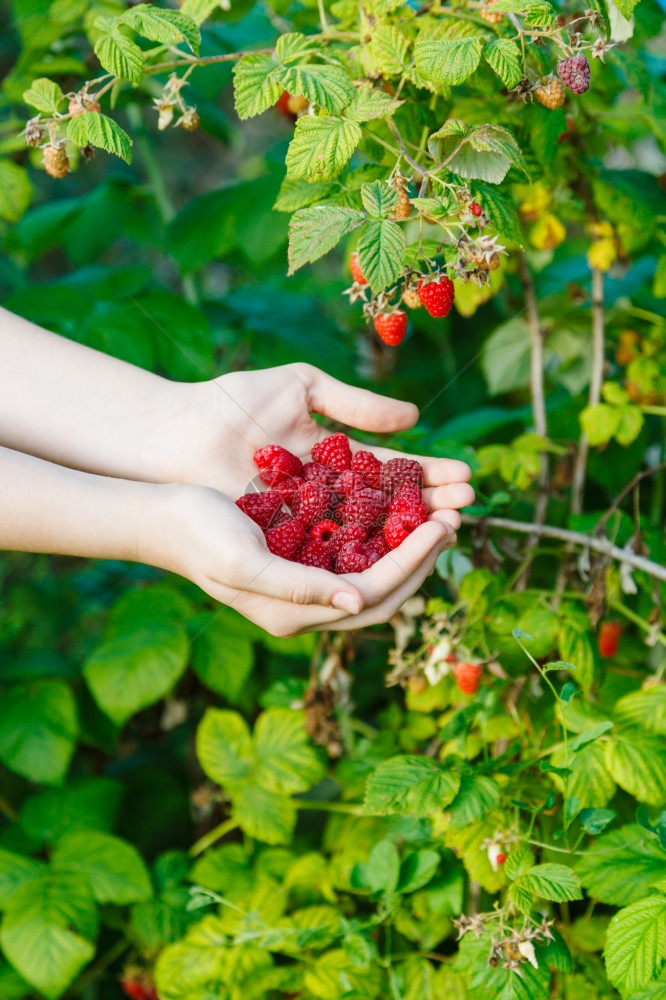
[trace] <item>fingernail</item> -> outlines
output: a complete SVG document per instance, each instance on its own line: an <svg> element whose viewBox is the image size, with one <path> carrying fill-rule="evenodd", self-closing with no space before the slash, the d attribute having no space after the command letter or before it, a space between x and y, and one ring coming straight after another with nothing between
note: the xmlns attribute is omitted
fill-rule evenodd
<svg viewBox="0 0 666 1000"><path fill-rule="evenodd" d="M354 615L358 614L360 610L360 604L357 598L349 592L336 592L331 599L331 605L334 609L345 611Z"/></svg>

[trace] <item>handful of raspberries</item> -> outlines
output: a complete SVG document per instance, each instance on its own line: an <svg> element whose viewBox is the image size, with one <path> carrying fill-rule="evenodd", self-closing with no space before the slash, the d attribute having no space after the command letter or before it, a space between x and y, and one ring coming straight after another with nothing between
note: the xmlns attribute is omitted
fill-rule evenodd
<svg viewBox="0 0 666 1000"><path fill-rule="evenodd" d="M342 574L364 571L393 549L398 547L413 530L427 519L427 509L422 496L423 470L417 461L405 458L393 458L383 463L370 452L360 451L352 455L348 437L336 432L315 445L312 450L312 460L305 463L281 446L269 445L256 452L254 458L261 480L269 487L267 492L245 494L236 501L237 506L263 529L269 550L282 558Z"/></svg>

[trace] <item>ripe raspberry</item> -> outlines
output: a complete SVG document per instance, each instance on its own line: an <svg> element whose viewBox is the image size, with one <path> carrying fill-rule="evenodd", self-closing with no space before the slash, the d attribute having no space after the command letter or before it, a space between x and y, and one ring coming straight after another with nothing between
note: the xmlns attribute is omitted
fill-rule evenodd
<svg viewBox="0 0 666 1000"><path fill-rule="evenodd" d="M338 432L315 444L312 449L312 459L339 473L351 468L352 455L348 439L344 434Z"/></svg>
<svg viewBox="0 0 666 1000"><path fill-rule="evenodd" d="M295 557L294 561L304 565L311 566L331 571L333 563L329 545L321 541L312 540L308 542L303 546Z"/></svg>
<svg viewBox="0 0 666 1000"><path fill-rule="evenodd" d="M551 76L541 80L535 89L534 94L539 103L545 107L552 110L559 108L564 104L566 98L566 94L563 86L560 80L553 76Z"/></svg>
<svg viewBox="0 0 666 1000"><path fill-rule="evenodd" d="M341 530L340 525L335 521L329 519L325 519L313 525L310 531L310 538L315 541L330 543L335 533Z"/></svg>
<svg viewBox="0 0 666 1000"><path fill-rule="evenodd" d="M386 540L383 529L378 529L367 539L367 547L373 550L380 558L386 555L390 550L389 546Z"/></svg>
<svg viewBox="0 0 666 1000"><path fill-rule="evenodd" d="M481 205L476 202L472 202L469 206L469 209L472 215L476 217L480 217L483 213L483 209L482 209Z"/></svg>
<svg viewBox="0 0 666 1000"><path fill-rule="evenodd" d="M332 554L335 558L344 546L349 543L355 541L364 542L368 533L366 527L357 523L352 523L342 526L332 535L329 543Z"/></svg>
<svg viewBox="0 0 666 1000"><path fill-rule="evenodd" d="M360 474L368 487L375 489L381 489L381 475L382 463L370 452L361 450L355 453L352 460L352 470Z"/></svg>
<svg viewBox="0 0 666 1000"><path fill-rule="evenodd" d="M296 476L291 476L281 481L274 483L272 488L288 505L292 504L294 495L296 491L305 481L302 477Z"/></svg>
<svg viewBox="0 0 666 1000"><path fill-rule="evenodd" d="M446 275L442 275L432 280L423 279L418 282L417 290L421 301L430 315L434 317L444 317L449 313L453 304L455 292L453 283Z"/></svg>
<svg viewBox="0 0 666 1000"><path fill-rule="evenodd" d="M411 510L389 515L384 526L384 533L386 541L390 549L395 549L421 524L426 520L426 516L424 516L420 510Z"/></svg>
<svg viewBox="0 0 666 1000"><path fill-rule="evenodd" d="M285 559L291 560L299 550L305 539L305 529L300 521L292 518L285 521L278 525L267 530L265 536L267 546L272 553Z"/></svg>
<svg viewBox="0 0 666 1000"><path fill-rule="evenodd" d="M360 541L354 541L343 546L336 560L336 572L340 574L362 572L378 561L379 557L376 552L369 548Z"/></svg>
<svg viewBox="0 0 666 1000"><path fill-rule="evenodd" d="M361 524L367 528L373 528L386 511L387 497L383 491L366 488L350 495L345 503L341 504L338 511L340 518L344 524L354 523Z"/></svg>
<svg viewBox="0 0 666 1000"><path fill-rule="evenodd" d="M557 69L560 78L566 87L575 94L579 95L585 92L589 88L590 80L590 65L585 55L581 53L568 59L558 62Z"/></svg>
<svg viewBox="0 0 666 1000"><path fill-rule="evenodd" d="M420 309L422 304L416 289L411 287L404 287L402 294L402 301L409 309Z"/></svg>
<svg viewBox="0 0 666 1000"><path fill-rule="evenodd" d="M292 512L295 518L307 527L321 521L331 508L331 489L323 484L315 481L305 482L295 491L292 502Z"/></svg>
<svg viewBox="0 0 666 1000"><path fill-rule="evenodd" d="M62 178L68 174L70 169L69 161L64 146L59 143L57 144L50 144L44 147L43 161L46 172L54 178Z"/></svg>
<svg viewBox="0 0 666 1000"><path fill-rule="evenodd" d="M405 336L407 328L407 314L400 309L390 313L382 313L376 316L374 320L374 327L381 340L389 346L397 346L402 342Z"/></svg>
<svg viewBox="0 0 666 1000"><path fill-rule="evenodd" d="M301 476L303 468L301 461L283 447L271 444L257 451L252 458L259 468L262 481L271 486L291 476Z"/></svg>
<svg viewBox="0 0 666 1000"><path fill-rule="evenodd" d="M312 462L304 463L302 477L307 481L317 481L332 487L338 477L338 473L334 470L318 462Z"/></svg>
<svg viewBox="0 0 666 1000"><path fill-rule="evenodd" d="M143 968L138 966L129 966L122 976L120 982L121 987L124 993L133 1000L159 1000L159 999L152 976Z"/></svg>
<svg viewBox="0 0 666 1000"><path fill-rule="evenodd" d="M350 271L355 282L359 285L363 286L367 284L367 280L364 275L361 267L358 254L355 252L350 256L349 267Z"/></svg>
<svg viewBox="0 0 666 1000"><path fill-rule="evenodd" d="M501 852L496 855L496 864L498 865L502 865L506 862L507 858L507 855L502 852Z"/></svg>
<svg viewBox="0 0 666 1000"><path fill-rule="evenodd" d="M276 517L282 506L282 498L278 493L266 492L262 493L245 494L235 501L237 506L249 517L264 530L275 524Z"/></svg>
<svg viewBox="0 0 666 1000"><path fill-rule="evenodd" d="M388 515L399 514L416 514L423 520L427 519L427 508L425 503L419 486L412 482L404 482L397 490L389 504L388 511Z"/></svg>
<svg viewBox="0 0 666 1000"><path fill-rule="evenodd" d="M405 458L393 458L383 464L381 472L381 488L390 498L403 483L411 482L421 487L423 482L423 471L418 461Z"/></svg>
<svg viewBox="0 0 666 1000"><path fill-rule="evenodd" d="M338 477L333 486L333 490L339 495L344 497L366 488L366 482L363 476L359 473L352 470L347 470Z"/></svg>
<svg viewBox="0 0 666 1000"><path fill-rule="evenodd" d="M602 658L613 658L617 653L620 639L623 629L622 625L618 622L606 621L601 623L598 636L598 649Z"/></svg>
<svg viewBox="0 0 666 1000"><path fill-rule="evenodd" d="M454 672L457 684L461 692L467 695L471 695L475 694L479 687L482 673L482 668L480 664L465 662L457 662L454 667Z"/></svg>

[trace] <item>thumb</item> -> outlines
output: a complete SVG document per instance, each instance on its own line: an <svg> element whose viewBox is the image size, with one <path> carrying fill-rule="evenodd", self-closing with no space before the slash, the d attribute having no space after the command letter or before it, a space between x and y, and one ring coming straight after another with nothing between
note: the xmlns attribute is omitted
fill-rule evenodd
<svg viewBox="0 0 666 1000"><path fill-rule="evenodd" d="M333 378L315 367L310 367L308 371L308 402L311 412L326 416L352 427L368 431L385 432L409 428L415 424L419 415L418 409L413 403L391 399L373 392L346 384Z"/></svg>
<svg viewBox="0 0 666 1000"><path fill-rule="evenodd" d="M257 547L256 553L245 560L242 569L236 572L230 584L238 589L298 605L317 605L357 614L362 608L364 603L362 594L354 584L328 571L291 562L274 555L268 551Z"/></svg>

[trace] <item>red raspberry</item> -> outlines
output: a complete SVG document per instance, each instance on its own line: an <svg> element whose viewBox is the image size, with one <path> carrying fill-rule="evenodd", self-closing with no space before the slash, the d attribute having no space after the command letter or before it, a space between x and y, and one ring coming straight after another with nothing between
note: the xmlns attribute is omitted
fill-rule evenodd
<svg viewBox="0 0 666 1000"><path fill-rule="evenodd" d="M472 202L469 206L469 209L472 215L476 217L480 217L483 213L483 209L482 209L481 205L476 202Z"/></svg>
<svg viewBox="0 0 666 1000"><path fill-rule="evenodd" d="M236 505L249 517L264 530L275 523L275 519L282 506L282 500L279 493L265 492L248 494L242 496L235 501Z"/></svg>
<svg viewBox="0 0 666 1000"><path fill-rule="evenodd" d="M361 450L354 454L352 460L352 470L360 474L364 479L367 486L374 489L381 489L381 474L382 462L369 452Z"/></svg>
<svg viewBox="0 0 666 1000"><path fill-rule="evenodd" d="M373 550L380 558L386 555L390 550L389 546L386 540L383 529L379 529L370 536L367 542L367 547Z"/></svg>
<svg viewBox="0 0 666 1000"><path fill-rule="evenodd" d="M381 472L381 488L386 492L388 496L392 496L401 485L406 482L412 482L421 487L423 482L423 470L419 463L415 460L404 458L393 458L383 464Z"/></svg>
<svg viewBox="0 0 666 1000"><path fill-rule="evenodd" d="M353 523L361 524L368 528L374 527L386 511L387 501L386 495L383 491L366 488L350 495L345 503L341 504L338 511L342 522L346 524Z"/></svg>
<svg viewBox="0 0 666 1000"><path fill-rule="evenodd" d="M316 481L303 483L294 493L292 503L292 512L295 518L305 526L309 526L322 520L331 508L331 491L329 487Z"/></svg>
<svg viewBox="0 0 666 1000"><path fill-rule="evenodd" d="M431 280L423 279L418 282L417 289L420 300L430 315L434 317L444 317L448 315L453 304L455 292L453 282L445 275Z"/></svg>
<svg viewBox="0 0 666 1000"><path fill-rule="evenodd" d="M271 486L291 476L301 476L303 467L301 461L287 450L277 445L269 445L255 452L253 457L255 464L259 467L261 480Z"/></svg>
<svg viewBox="0 0 666 1000"><path fill-rule="evenodd" d="M325 519L313 525L310 531L310 538L315 541L329 543L336 532L340 529L340 525L335 521L329 519Z"/></svg>
<svg viewBox="0 0 666 1000"><path fill-rule="evenodd" d="M457 684L461 692L468 695L473 695L478 690L482 673L482 668L480 664L465 662L457 662L454 667L454 672Z"/></svg>
<svg viewBox="0 0 666 1000"><path fill-rule="evenodd" d="M304 484L305 480L298 476L294 476L275 483L272 488L288 505L292 504L294 495L297 489Z"/></svg>
<svg viewBox="0 0 666 1000"><path fill-rule="evenodd" d="M421 516L421 512L413 511L408 512L394 513L389 516L384 526L384 534L388 545L390 549L395 549L421 524L426 520L426 516Z"/></svg>
<svg viewBox="0 0 666 1000"><path fill-rule="evenodd" d="M406 513L419 513L425 520L427 517L427 508L422 495L420 487L414 482L409 481L401 484L398 488L389 504L388 511L388 515Z"/></svg>
<svg viewBox="0 0 666 1000"><path fill-rule="evenodd" d="M266 532L265 537L268 548L272 553L285 559L291 560L299 550L305 539L305 529L300 521L292 518L274 527L269 528Z"/></svg>
<svg viewBox="0 0 666 1000"><path fill-rule="evenodd" d="M620 638L624 627L619 622L606 621L601 623L598 636L598 649L602 658L612 658L617 654Z"/></svg>
<svg viewBox="0 0 666 1000"><path fill-rule="evenodd" d="M367 284L367 280L364 275L361 267L358 254L355 252L350 256L349 267L350 271L355 282L360 285L363 286Z"/></svg>
<svg viewBox="0 0 666 1000"><path fill-rule="evenodd" d="M351 470L347 470L341 474L333 485L333 490L338 494L342 496L347 496L353 492L357 492L365 488L367 484L361 474Z"/></svg>
<svg viewBox="0 0 666 1000"><path fill-rule="evenodd" d="M329 545L321 541L313 540L308 542L303 546L295 557L294 561L304 565L311 566L331 571L333 563Z"/></svg>
<svg viewBox="0 0 666 1000"><path fill-rule="evenodd" d="M354 541L343 546L336 560L336 572L340 574L362 572L378 561L379 557L376 553L366 545L359 541Z"/></svg>
<svg viewBox="0 0 666 1000"><path fill-rule="evenodd" d="M351 468L352 454L347 436L338 432L315 444L312 449L312 458L323 465L340 473Z"/></svg>
<svg viewBox="0 0 666 1000"><path fill-rule="evenodd" d="M338 555L344 545L354 541L364 542L368 533L366 527L357 523L351 523L340 527L332 536L329 544L334 557Z"/></svg>
<svg viewBox="0 0 666 1000"><path fill-rule="evenodd" d="M590 80L590 66L585 55L581 53L568 59L558 62L557 68L560 78L566 87L572 92L579 95L585 92L589 88Z"/></svg>
<svg viewBox="0 0 666 1000"><path fill-rule="evenodd" d="M403 341L407 330L407 314L402 310L397 310L390 313L382 313L376 316L374 320L374 327L381 340L389 346L397 346Z"/></svg>
<svg viewBox="0 0 666 1000"><path fill-rule="evenodd" d="M497 865L502 865L506 862L507 858L506 854L500 852L496 856L495 860Z"/></svg>
<svg viewBox="0 0 666 1000"><path fill-rule="evenodd" d="M303 470L303 478L307 481L318 481L332 487L338 477L338 473L324 465L318 462L312 462L304 463Z"/></svg>

